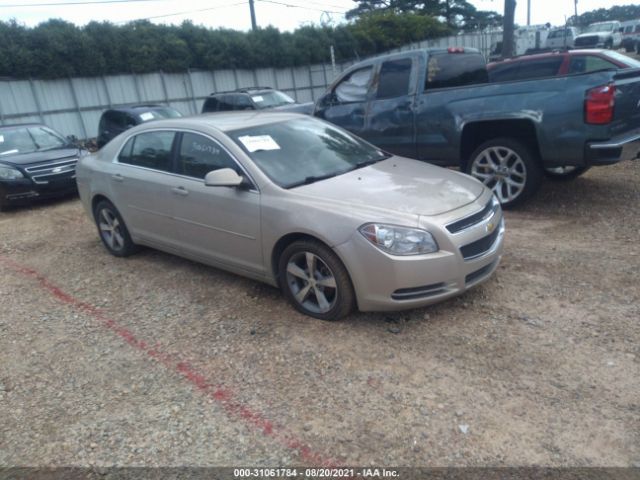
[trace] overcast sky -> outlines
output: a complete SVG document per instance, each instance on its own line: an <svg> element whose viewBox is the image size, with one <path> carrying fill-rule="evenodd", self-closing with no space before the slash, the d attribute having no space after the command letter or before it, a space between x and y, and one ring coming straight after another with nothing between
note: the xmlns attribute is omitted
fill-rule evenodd
<svg viewBox="0 0 640 480"><path fill-rule="evenodd" d="M157 23L180 23L185 20L215 28L222 27L244 30L251 28L248 0L148 0L114 4L23 6L14 5L79 2L84 0L0 0L0 21L14 18L21 23L33 25L50 18L60 18L81 25L93 20L119 22L148 18ZM282 30L292 30L304 24L317 24L328 21L338 23L344 20L344 13L357 4L352 0L255 0L257 21L259 26L272 25ZM531 0L531 24L542 24L549 22L554 25L563 24L565 17L574 14L574 0ZM640 0L578 0L578 13L600 8L608 8L613 5L627 5L636 3ZM479 9L503 12L503 0L469 0ZM527 0L518 0L516 12L516 23L526 25Z"/></svg>

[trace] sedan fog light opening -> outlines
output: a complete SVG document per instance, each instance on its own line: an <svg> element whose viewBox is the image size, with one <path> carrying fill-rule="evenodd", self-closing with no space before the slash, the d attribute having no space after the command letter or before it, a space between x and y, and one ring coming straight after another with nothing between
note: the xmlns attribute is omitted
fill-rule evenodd
<svg viewBox="0 0 640 480"><path fill-rule="evenodd" d="M359 228L359 232L369 241L381 250L394 255L416 255L437 252L439 248L437 243L432 234L424 230L395 226L391 225L370 223L364 225Z"/></svg>

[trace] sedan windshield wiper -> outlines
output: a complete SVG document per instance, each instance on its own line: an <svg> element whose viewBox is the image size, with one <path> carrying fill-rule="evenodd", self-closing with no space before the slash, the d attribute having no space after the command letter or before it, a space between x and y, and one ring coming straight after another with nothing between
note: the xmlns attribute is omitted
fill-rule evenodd
<svg viewBox="0 0 640 480"><path fill-rule="evenodd" d="M319 181L334 177L345 172L339 172L337 173L333 173L324 175L314 176L308 176L303 180L290 184L286 186L287 189L309 184Z"/></svg>

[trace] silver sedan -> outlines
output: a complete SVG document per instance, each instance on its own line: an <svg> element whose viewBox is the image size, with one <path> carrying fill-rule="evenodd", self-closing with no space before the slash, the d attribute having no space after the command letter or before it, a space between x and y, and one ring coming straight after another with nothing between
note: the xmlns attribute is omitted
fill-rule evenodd
<svg viewBox="0 0 640 480"><path fill-rule="evenodd" d="M78 189L86 211L96 223L99 235L108 251L119 258L133 254L140 244L169 252L280 287L295 309L313 317L329 320L339 319L353 310L398 310L431 304L459 294L487 279L495 271L501 256L504 228L501 210L491 191L469 176L418 161L390 155L343 130L322 121L298 114L241 112L153 122L130 129L106 145L99 153L83 158L77 166Z"/></svg>

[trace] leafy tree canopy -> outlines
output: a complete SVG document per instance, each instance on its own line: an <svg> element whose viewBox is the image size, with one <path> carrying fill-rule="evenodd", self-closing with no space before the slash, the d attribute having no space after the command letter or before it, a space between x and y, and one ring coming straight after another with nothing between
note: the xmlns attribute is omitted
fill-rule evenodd
<svg viewBox="0 0 640 480"><path fill-rule="evenodd" d="M485 11L479 11L466 0L353 0L358 5L346 14L348 18L357 18L372 12L390 12L398 14L407 13L412 13L423 16L429 16L441 19L451 28L460 28L466 31L481 29L490 26L501 25L502 17L495 12Z"/></svg>
<svg viewBox="0 0 640 480"><path fill-rule="evenodd" d="M597 22L614 20L623 21L639 19L640 17L640 5L627 5L623 6L613 6L607 9L603 8L583 13L577 17L573 16L569 19L569 24L574 26L585 27L592 23Z"/></svg>
<svg viewBox="0 0 640 480"><path fill-rule="evenodd" d="M108 22L92 22L81 28L63 20L50 20L30 29L14 21L0 23L0 76L19 78L56 78L74 76L93 76L105 74L142 73L159 71L178 72L191 68L210 70L232 68L284 67L330 62L330 46L334 46L337 61L341 61L360 56L368 56L412 42L449 34L451 30L448 26L432 17L409 11L399 15L387 10L364 13L349 24L334 26L304 26L293 32L281 32L274 27L260 28L255 31L243 32L227 29L211 29L186 22L180 25L157 25L147 21L138 21L119 26Z"/></svg>

